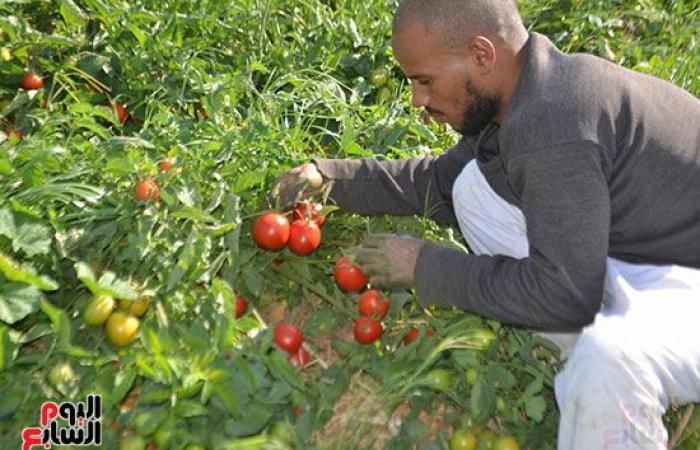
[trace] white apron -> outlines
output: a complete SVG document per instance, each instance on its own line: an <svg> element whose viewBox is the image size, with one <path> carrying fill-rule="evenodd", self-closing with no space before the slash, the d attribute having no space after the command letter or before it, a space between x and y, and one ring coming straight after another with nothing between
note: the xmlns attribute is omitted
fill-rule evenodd
<svg viewBox="0 0 700 450"><path fill-rule="evenodd" d="M665 449L668 436L660 417L671 403L681 404L700 401L700 290L700 270L673 265L661 266L633 264L608 257L604 294L604 306L593 323L579 333L540 333L559 345L568 361L563 371L557 375L555 391L561 414L558 442L558 450L629 449ZM473 251L480 255L502 255L524 259L529 255L526 222L521 210L501 198L490 186L478 167L476 160L471 160L456 179L453 189L453 204L461 231Z"/></svg>

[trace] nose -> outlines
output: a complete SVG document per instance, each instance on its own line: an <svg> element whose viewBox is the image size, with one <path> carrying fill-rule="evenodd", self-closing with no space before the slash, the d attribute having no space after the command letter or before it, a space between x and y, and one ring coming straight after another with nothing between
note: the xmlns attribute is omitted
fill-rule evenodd
<svg viewBox="0 0 700 450"><path fill-rule="evenodd" d="M412 83L412 105L417 108L421 108L427 106L429 102L429 97L425 89L420 87L417 83Z"/></svg>

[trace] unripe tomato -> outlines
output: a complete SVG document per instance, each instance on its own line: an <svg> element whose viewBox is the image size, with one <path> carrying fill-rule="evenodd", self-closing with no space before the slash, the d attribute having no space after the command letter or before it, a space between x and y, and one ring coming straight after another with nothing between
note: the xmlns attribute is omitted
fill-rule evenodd
<svg viewBox="0 0 700 450"><path fill-rule="evenodd" d="M475 367L471 367L465 371L465 379L466 383L470 386L474 386L476 384L478 377L478 371Z"/></svg>
<svg viewBox="0 0 700 450"><path fill-rule="evenodd" d="M113 102L112 107L116 114L118 119L121 124L125 124L128 119L129 116L127 111L125 107L122 103L118 102Z"/></svg>
<svg viewBox="0 0 700 450"><path fill-rule="evenodd" d="M383 331L381 323L374 321L367 317L363 316L355 320L353 332L356 340L362 344L370 344L381 338Z"/></svg>
<svg viewBox="0 0 700 450"><path fill-rule="evenodd" d="M418 329L415 327L411 327L411 328L408 333L404 336L403 340L403 344L405 345L409 345L411 343L418 337L419 333Z"/></svg>
<svg viewBox="0 0 700 450"><path fill-rule="evenodd" d="M156 430L154 434L153 439L158 449L165 448L170 441L172 437L173 433L173 429L171 424L167 423L162 425Z"/></svg>
<svg viewBox="0 0 700 450"><path fill-rule="evenodd" d="M119 305L120 309L125 312L129 315L136 317L140 317L144 315L148 309L149 301L148 297L143 297L136 301L132 301L124 299L120 300Z"/></svg>
<svg viewBox="0 0 700 450"><path fill-rule="evenodd" d="M138 336L139 323L139 319L127 315L118 311L112 314L107 320L105 327L105 331L107 336L112 343L117 346L125 346L134 340Z"/></svg>
<svg viewBox="0 0 700 450"><path fill-rule="evenodd" d="M269 211L259 216L255 221L252 228L253 239L259 247L268 250L278 250L284 247L288 241L290 233L290 227L288 219L282 214L273 211Z"/></svg>
<svg viewBox="0 0 700 450"><path fill-rule="evenodd" d="M42 89L44 86L43 78L31 72L27 72L23 77L20 84L23 89L28 90L35 90Z"/></svg>
<svg viewBox="0 0 700 450"><path fill-rule="evenodd" d="M272 438L280 443L286 444L290 446L295 443L297 439L297 435L295 427L290 423L286 421L280 421L273 424L269 431L269 433Z"/></svg>
<svg viewBox="0 0 700 450"><path fill-rule="evenodd" d="M458 430L453 433L450 440L450 450L476 450L477 440L476 435L473 431L469 430Z"/></svg>
<svg viewBox="0 0 700 450"><path fill-rule="evenodd" d="M290 354L295 354L301 346L303 339L303 334L297 327L289 323L283 322L275 326L273 330L273 339L275 344L280 348L286 351Z"/></svg>
<svg viewBox="0 0 700 450"><path fill-rule="evenodd" d="M363 293L360 297L358 304L360 314L366 317L372 318L374 320L380 320L385 317L389 309L390 305L389 301L380 294L377 290L372 289Z"/></svg>
<svg viewBox="0 0 700 450"><path fill-rule="evenodd" d="M134 195L137 200L142 201L157 200L159 197L159 189L155 181L151 178L147 178L138 182L135 187Z"/></svg>
<svg viewBox="0 0 700 450"><path fill-rule="evenodd" d="M306 367L311 361L311 357L308 351L302 347L295 353L290 355L288 359L296 368L302 369Z"/></svg>
<svg viewBox="0 0 700 450"><path fill-rule="evenodd" d="M436 391L441 392L446 391L450 387L451 383L451 375L449 371L445 369L440 368L436 368L427 373L426 378L428 386L432 389Z"/></svg>
<svg viewBox="0 0 700 450"><path fill-rule="evenodd" d="M70 364L64 362L56 365L52 367L48 374L47 378L50 384L55 387L58 387L74 380L75 378L75 374Z"/></svg>
<svg viewBox="0 0 700 450"><path fill-rule="evenodd" d="M296 220L291 225L289 235L289 239L287 244L291 251L301 256L308 255L319 247L321 240L321 232L319 227L314 221Z"/></svg>
<svg viewBox="0 0 700 450"><path fill-rule="evenodd" d="M348 256L344 256L336 262L334 274L336 282L340 288L346 291L355 292L362 290L366 286L368 279L359 266L351 264L350 260Z"/></svg>
<svg viewBox="0 0 700 450"><path fill-rule="evenodd" d="M191 443L190 445L189 443L185 449L186 450L206 450L204 446L199 444L195 444Z"/></svg>
<svg viewBox="0 0 700 450"><path fill-rule="evenodd" d="M480 350L485 350L489 347L491 343L496 337L496 336L492 330L484 328L477 330L472 334L472 340L476 343Z"/></svg>
<svg viewBox="0 0 700 450"><path fill-rule="evenodd" d="M297 203L297 204L293 212L293 220L306 220L315 222L320 228L325 222L325 216L321 213L323 206L321 203L313 203L307 200Z"/></svg>
<svg viewBox="0 0 700 450"><path fill-rule="evenodd" d="M477 442L477 446L476 450L493 450L494 445L496 440L496 436L490 429L485 429L479 433Z"/></svg>
<svg viewBox="0 0 700 450"><path fill-rule="evenodd" d="M0 60L5 61L9 61L13 58L12 57L10 50L6 47L2 47L0 50Z"/></svg>
<svg viewBox="0 0 700 450"><path fill-rule="evenodd" d="M520 447L516 440L511 436L502 436L495 441L493 448L493 450L520 450Z"/></svg>
<svg viewBox="0 0 700 450"><path fill-rule="evenodd" d="M171 168L174 163L172 159L167 158L162 161L160 165L160 170L162 173L166 172Z"/></svg>
<svg viewBox="0 0 700 450"><path fill-rule="evenodd" d="M497 396L496 399L495 403L496 409L498 412L504 412L507 406L504 398L500 396Z"/></svg>
<svg viewBox="0 0 700 450"><path fill-rule="evenodd" d="M236 299L236 307L235 318L239 318L244 315L247 309L247 301L243 296L239 295L238 295Z"/></svg>
<svg viewBox="0 0 700 450"><path fill-rule="evenodd" d="M380 88L377 94L377 99L379 103L383 103L389 101L392 97L392 91L387 87L385 86Z"/></svg>
<svg viewBox="0 0 700 450"><path fill-rule="evenodd" d="M113 298L107 295L101 295L92 299L90 303L86 307L83 312L83 317L86 324L91 326L100 325L106 321L112 312L115 306L115 302Z"/></svg>
<svg viewBox="0 0 700 450"><path fill-rule="evenodd" d="M382 87L382 86L386 85L389 79L389 75L385 69L377 69L371 76L370 80L373 85L378 88Z"/></svg>
<svg viewBox="0 0 700 450"><path fill-rule="evenodd" d="M119 447L119 450L144 450L146 446L146 441L140 436L136 435L132 435L121 439Z"/></svg>

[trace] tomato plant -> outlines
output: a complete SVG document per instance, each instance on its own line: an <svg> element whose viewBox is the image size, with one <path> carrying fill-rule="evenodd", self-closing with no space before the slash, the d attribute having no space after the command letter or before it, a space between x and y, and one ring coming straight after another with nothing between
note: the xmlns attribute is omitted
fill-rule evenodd
<svg viewBox="0 0 700 450"><path fill-rule="evenodd" d="M142 201L157 200L160 196L160 192L157 184L154 179L150 178L145 179L141 180L135 185L134 195L137 200Z"/></svg>
<svg viewBox="0 0 700 450"><path fill-rule="evenodd" d="M295 326L286 322L282 322L275 326L273 330L273 338L275 345L291 354L297 353L303 341L303 333Z"/></svg>
<svg viewBox="0 0 700 450"><path fill-rule="evenodd" d="M115 305L115 302L113 298L107 295L100 295L93 298L83 311L83 316L84 320L87 325L100 325L106 321L114 309Z"/></svg>
<svg viewBox="0 0 700 450"><path fill-rule="evenodd" d="M20 84L23 89L28 90L36 90L44 88L44 83L43 78L31 72L27 72L22 78Z"/></svg>
<svg viewBox="0 0 700 450"><path fill-rule="evenodd" d="M336 282L340 288L346 291L355 292L362 290L366 286L368 279L360 267L351 263L349 256L343 256L336 262L335 267L334 274Z"/></svg>
<svg viewBox="0 0 700 450"><path fill-rule="evenodd" d="M118 311L110 315L105 325L105 332L110 341L115 345L120 347L128 344L134 340L138 334L139 326L139 319L125 314Z"/></svg>
<svg viewBox="0 0 700 450"><path fill-rule="evenodd" d="M319 247L321 240L321 232L319 227L316 222L304 220L295 220L291 225L289 235L289 239L287 244L291 251L299 255L308 255Z"/></svg>
<svg viewBox="0 0 700 450"><path fill-rule="evenodd" d="M267 250L278 250L284 247L288 241L290 233L290 225L288 219L282 214L273 211L269 211L259 216L255 221L252 228L252 233L253 239L258 246Z"/></svg>
<svg viewBox="0 0 700 450"><path fill-rule="evenodd" d="M389 310L390 304L386 298L382 296L380 292L374 289L370 289L361 295L358 302L359 310L360 314L373 319L374 320L380 320L384 318Z"/></svg>
<svg viewBox="0 0 700 450"><path fill-rule="evenodd" d="M355 320L353 331L356 340L362 344L370 344L381 338L383 331L382 324L367 317L363 316Z"/></svg>

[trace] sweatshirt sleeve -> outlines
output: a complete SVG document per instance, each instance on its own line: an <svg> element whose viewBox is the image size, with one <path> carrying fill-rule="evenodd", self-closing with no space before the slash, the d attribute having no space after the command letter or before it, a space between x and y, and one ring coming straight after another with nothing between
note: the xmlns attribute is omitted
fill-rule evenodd
<svg viewBox="0 0 700 450"><path fill-rule="evenodd" d="M415 158L402 160L378 160L369 158L357 160L325 159L313 160L321 173L331 184L330 198L344 211L373 215L383 214L398 215L423 215L441 223L455 224L456 220L452 206L452 187L456 178L467 163L474 158L473 142L463 138L457 145L438 157Z"/></svg>
<svg viewBox="0 0 700 450"><path fill-rule="evenodd" d="M454 306L511 324L549 331L575 331L592 322L602 303L610 220L610 199L607 181L609 166L605 150L596 145L582 142L551 147L519 157L509 165L509 179L515 191L521 193L522 206L527 225L529 256L520 260L505 256L476 256L426 243L419 256L415 272L417 293L422 305Z"/></svg>

